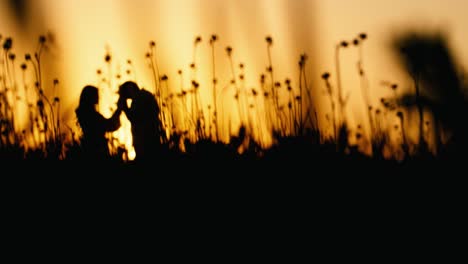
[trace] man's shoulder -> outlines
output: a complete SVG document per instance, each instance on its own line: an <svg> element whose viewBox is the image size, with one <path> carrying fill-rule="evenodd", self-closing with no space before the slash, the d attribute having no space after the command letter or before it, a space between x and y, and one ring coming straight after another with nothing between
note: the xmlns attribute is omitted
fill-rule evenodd
<svg viewBox="0 0 468 264"><path fill-rule="evenodd" d="M137 100L139 105L145 106L145 108L149 110L152 109L159 111L159 107L157 103L157 101L155 95L147 90L143 89L140 89L140 92Z"/></svg>
<svg viewBox="0 0 468 264"><path fill-rule="evenodd" d="M149 91L144 89L140 89L139 95L137 96L141 99L140 100L148 102L151 101L156 101L156 98L154 94Z"/></svg>
<svg viewBox="0 0 468 264"><path fill-rule="evenodd" d="M143 96L149 97L150 96L154 98L155 96L153 93L143 88L141 89L140 90L140 95Z"/></svg>

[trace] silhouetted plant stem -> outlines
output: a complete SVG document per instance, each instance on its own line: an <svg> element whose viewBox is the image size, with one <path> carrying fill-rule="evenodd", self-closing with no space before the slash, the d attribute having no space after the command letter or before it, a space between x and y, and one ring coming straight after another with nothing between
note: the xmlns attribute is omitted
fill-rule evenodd
<svg viewBox="0 0 468 264"><path fill-rule="evenodd" d="M303 90L305 89L307 93L308 104L307 105L308 108L312 107L312 98L310 90L308 84L307 80L306 67L306 62L308 58L306 54L304 52L300 57L299 63L300 71L300 83L299 87L300 91L299 95L300 99L299 101L300 105L300 109L299 113L300 117L299 130L299 135L303 135L305 126L305 121L303 115L303 103L304 95ZM304 83L302 86L302 82Z"/></svg>
<svg viewBox="0 0 468 264"><path fill-rule="evenodd" d="M420 98L419 77L419 73L417 72L413 75L415 90L415 95L419 118L419 128L418 147L421 152L425 146L423 145L425 144L424 139L424 117L423 110Z"/></svg>
<svg viewBox="0 0 468 264"><path fill-rule="evenodd" d="M340 115L339 121L340 125L340 127L345 124L346 120L345 109L347 98L344 98L343 95L341 80L340 59L340 50L341 48L345 48L348 46L348 42L344 41L343 41L336 45L335 50L335 60L337 88L338 94L337 92L338 100L338 111Z"/></svg>
<svg viewBox="0 0 468 264"><path fill-rule="evenodd" d="M401 129L402 147L403 153L404 151L405 158L408 158L410 154L409 151L409 146L406 135L406 131L405 127L404 116L402 111L398 111L397 114L398 119L400 124Z"/></svg>
<svg viewBox="0 0 468 264"><path fill-rule="evenodd" d="M322 78L325 82L326 86L326 91L329 99L332 112L331 120L333 128L333 137L335 142L337 142L338 137L337 134L336 115L336 110L333 93L333 90L329 81L330 74L327 72L323 74L322 73Z"/></svg>
<svg viewBox="0 0 468 264"><path fill-rule="evenodd" d="M232 79L231 82L234 86L236 91L235 96L234 96L238 112L240 126L242 126L244 121L243 114L241 92L239 87L236 81L236 75L232 57L232 49L229 45L226 49L226 50L230 65Z"/></svg>
<svg viewBox="0 0 468 264"><path fill-rule="evenodd" d="M369 142L372 142L375 128L374 127L371 114L369 110L370 104L370 98L368 88L368 80L365 73L363 66L363 56L362 52L364 40L367 38L367 34L361 33L358 38L354 39L353 43L358 49L358 60L356 65L359 76L360 85L361 89L361 94L364 105L364 112L367 117L369 126L368 135ZM373 147L371 147L371 151L370 155L373 155L374 151L375 151ZM375 144L370 144L373 146Z"/></svg>
<svg viewBox="0 0 468 264"><path fill-rule="evenodd" d="M160 81L161 81L159 77L160 75L156 51L156 45L155 41L150 41L149 46L149 57L147 54L147 56L150 60L151 69L153 74L153 78L155 87L154 86L155 91L155 95L158 100L159 105L161 105L161 101L164 96L161 91L160 85Z"/></svg>
<svg viewBox="0 0 468 264"><path fill-rule="evenodd" d="M271 53L271 48L273 44L273 40L271 36L267 36L265 39L267 43L267 47L268 63L267 72L269 73L271 85L271 94L275 113L276 121L272 123L278 125L281 129L281 123L280 125L281 120L279 108L279 100L277 92L275 88L276 84L274 76L274 72Z"/></svg>
<svg viewBox="0 0 468 264"><path fill-rule="evenodd" d="M217 95L217 91L216 86L217 82L216 75L215 54L215 48L214 44L217 40L217 35L212 35L210 41L211 50L212 68L212 73L213 93L213 121L215 132L215 141L217 142L219 138L218 126Z"/></svg>

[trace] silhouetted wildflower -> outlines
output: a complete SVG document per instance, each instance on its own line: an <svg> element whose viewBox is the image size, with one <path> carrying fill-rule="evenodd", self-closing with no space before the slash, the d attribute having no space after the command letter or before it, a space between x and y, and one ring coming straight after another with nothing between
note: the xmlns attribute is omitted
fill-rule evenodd
<svg viewBox="0 0 468 264"><path fill-rule="evenodd" d="M265 39L269 46L270 44L270 47L273 43L273 40L271 36L266 36L266 38Z"/></svg>
<svg viewBox="0 0 468 264"><path fill-rule="evenodd" d="M226 46L226 51L228 56L231 56L232 51L232 47L228 46L227 48Z"/></svg>
<svg viewBox="0 0 468 264"><path fill-rule="evenodd" d="M44 35L40 35L39 38L39 43L44 44L46 41L46 37Z"/></svg>
<svg viewBox="0 0 468 264"><path fill-rule="evenodd" d="M348 42L346 41L341 41L340 46L346 48L348 46Z"/></svg>
<svg viewBox="0 0 468 264"><path fill-rule="evenodd" d="M359 40L358 39L354 39L353 41L353 45L358 46L359 44Z"/></svg>
<svg viewBox="0 0 468 264"><path fill-rule="evenodd" d="M9 37L7 38L6 38L4 42L3 47L6 51L9 51L12 47L12 39L13 38Z"/></svg>
<svg viewBox="0 0 468 264"><path fill-rule="evenodd" d="M305 53L300 55L299 66L302 67L304 66L307 59L308 58L306 54Z"/></svg>
<svg viewBox="0 0 468 264"><path fill-rule="evenodd" d="M28 52L26 55L25 53L25 60L27 61L31 60L31 56Z"/></svg>
<svg viewBox="0 0 468 264"><path fill-rule="evenodd" d="M215 40L216 42L218 38L216 34L212 34L214 35L211 35L210 41L210 45L213 44L214 44Z"/></svg>
<svg viewBox="0 0 468 264"><path fill-rule="evenodd" d="M21 67L22 70L26 70L27 68L27 67L26 63L22 63L20 67Z"/></svg>
<svg viewBox="0 0 468 264"><path fill-rule="evenodd" d="M330 76L331 75L327 72L326 72L324 73L323 73L321 77L323 78L321 79L327 80Z"/></svg>
<svg viewBox="0 0 468 264"><path fill-rule="evenodd" d="M150 47L155 47L156 45L155 41L150 41L149 45L150 43Z"/></svg>
<svg viewBox="0 0 468 264"><path fill-rule="evenodd" d="M359 36L361 40L365 40L367 38L367 34L365 33L360 33Z"/></svg>
<svg viewBox="0 0 468 264"><path fill-rule="evenodd" d="M8 56L11 61L14 61L16 57L17 56L13 53L10 53L12 54L8 54L10 55Z"/></svg>
<svg viewBox="0 0 468 264"><path fill-rule="evenodd" d="M362 135L362 134L358 132L357 134L356 132L356 139L359 140L361 139Z"/></svg>

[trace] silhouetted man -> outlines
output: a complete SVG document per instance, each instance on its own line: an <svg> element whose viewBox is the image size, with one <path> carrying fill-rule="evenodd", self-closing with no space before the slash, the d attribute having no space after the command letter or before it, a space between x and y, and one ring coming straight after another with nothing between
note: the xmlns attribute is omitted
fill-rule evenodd
<svg viewBox="0 0 468 264"><path fill-rule="evenodd" d="M140 89L136 83L128 80L119 87L119 93L120 97L118 103L126 115L131 124L131 128L133 140L133 145L136 154L135 161L152 161L161 151L161 137L163 134L162 124L159 117L160 110L156 100L153 94L146 90ZM127 104L127 99L131 99L130 108Z"/></svg>

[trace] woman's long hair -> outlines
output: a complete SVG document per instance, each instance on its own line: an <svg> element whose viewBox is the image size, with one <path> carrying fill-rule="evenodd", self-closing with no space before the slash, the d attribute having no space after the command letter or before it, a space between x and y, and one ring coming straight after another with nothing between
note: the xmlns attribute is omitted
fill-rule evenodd
<svg viewBox="0 0 468 264"><path fill-rule="evenodd" d="M91 111L95 111L96 110L96 106L98 103L99 96L97 87L90 85L86 85L83 89L80 95L80 97L79 104L75 111L79 122L82 115L82 114L87 113Z"/></svg>

